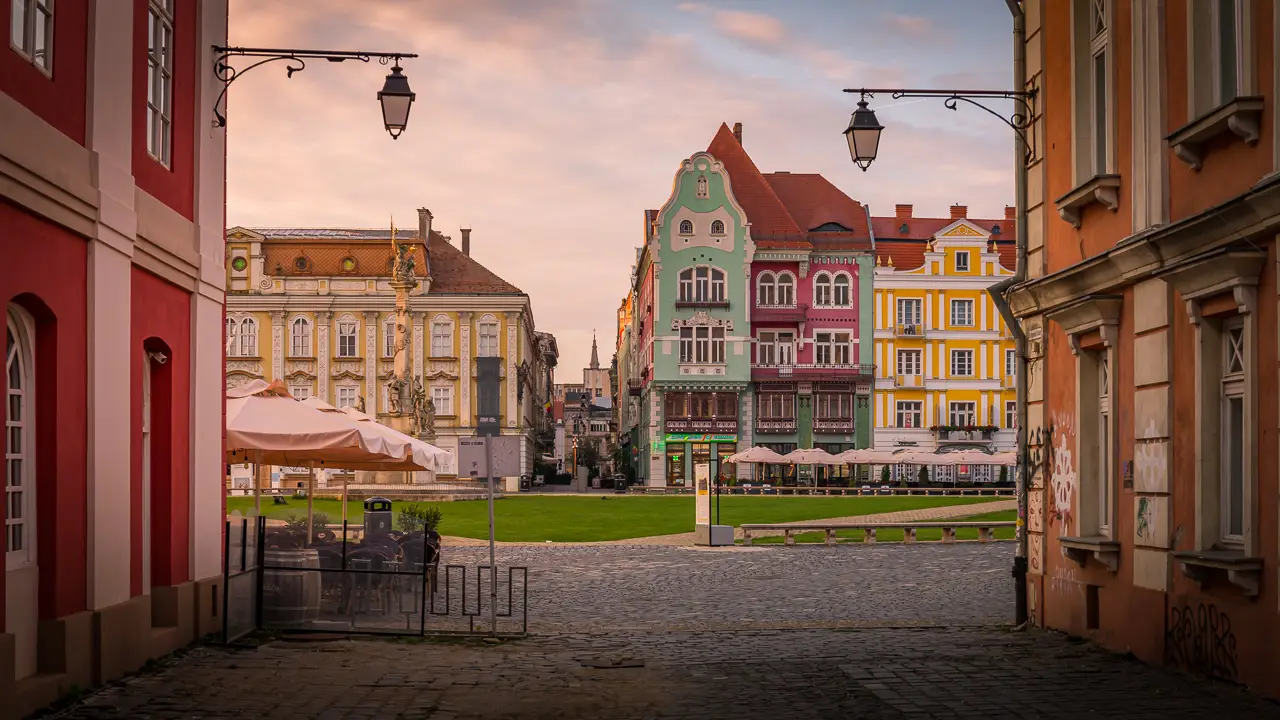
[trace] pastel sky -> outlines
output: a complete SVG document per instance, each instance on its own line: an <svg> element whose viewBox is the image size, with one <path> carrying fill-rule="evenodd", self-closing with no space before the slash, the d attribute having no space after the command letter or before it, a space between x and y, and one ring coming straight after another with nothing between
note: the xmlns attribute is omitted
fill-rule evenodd
<svg viewBox="0 0 1280 720"><path fill-rule="evenodd" d="M417 97L405 135L393 142L383 128L376 94L388 69L377 64L314 62L288 80L277 62L238 79L229 92L228 225L380 227L393 215L404 226L416 225L416 207L429 207L437 229L456 238L458 227L473 227L472 256L531 296L537 327L559 339L558 382L580 381L595 329L600 335L602 364L612 357L617 313L643 231L642 212L665 203L680 161L706 148L721 122L744 124L744 145L762 171L819 172L877 215L891 215L894 203L914 203L917 215L945 216L951 203L968 204L971 216L999 217L1012 198L1012 134L1005 125L974 108L948 111L939 100L873 100L884 131L878 159L865 174L851 163L842 134L857 99L839 91L846 87L1007 88L1011 81L1011 22L1005 3L995 0L231 0L230 43L243 46L417 52L403 64Z"/></svg>

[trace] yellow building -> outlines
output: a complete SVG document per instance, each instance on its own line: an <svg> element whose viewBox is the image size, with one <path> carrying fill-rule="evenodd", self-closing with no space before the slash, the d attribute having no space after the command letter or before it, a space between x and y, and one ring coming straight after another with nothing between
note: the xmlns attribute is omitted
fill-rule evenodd
<svg viewBox="0 0 1280 720"><path fill-rule="evenodd" d="M914 447L932 451L978 448L991 452L1015 449L1015 363L1013 339L985 289L1012 274L1014 229L1011 207L1003 220L968 219L966 206L951 206L951 218L915 218L910 205L897 205L895 217L873 218L877 263L874 282L875 352L876 377L874 419L874 446L879 449ZM986 482L998 480L989 466L934 466L933 475L937 481ZM895 481L905 468L894 468Z"/></svg>
<svg viewBox="0 0 1280 720"><path fill-rule="evenodd" d="M392 258L389 229L230 228L227 234L226 384L230 388L256 378L283 381L296 398L316 396L337 406L356 406L383 419L389 411L387 381L391 375L394 351L394 292L389 284ZM451 452L456 460L439 475L456 475L457 439L475 434L477 357L501 356L501 433L522 437L522 473L532 473L540 434L547 431L545 406L550 396L548 362L554 365L554 342L536 331L529 297L470 257L470 229L462 229L460 245L429 228L430 214L420 210L420 230L397 229L397 239L412 242L425 235L431 239L425 250L419 243L414 250L419 286L410 296L412 373L435 404L435 445Z"/></svg>

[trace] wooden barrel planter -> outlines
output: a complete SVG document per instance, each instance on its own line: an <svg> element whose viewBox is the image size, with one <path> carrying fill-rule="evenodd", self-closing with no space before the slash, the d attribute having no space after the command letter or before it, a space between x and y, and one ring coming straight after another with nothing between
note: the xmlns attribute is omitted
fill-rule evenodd
<svg viewBox="0 0 1280 720"><path fill-rule="evenodd" d="M262 607L264 627L273 628L306 628L319 617L322 582L319 555L315 549L266 549L264 553L264 566Z"/></svg>

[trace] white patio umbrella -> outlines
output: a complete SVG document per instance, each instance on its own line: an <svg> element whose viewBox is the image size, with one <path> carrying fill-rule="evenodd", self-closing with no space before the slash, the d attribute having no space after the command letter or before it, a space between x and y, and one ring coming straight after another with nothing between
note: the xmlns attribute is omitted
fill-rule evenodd
<svg viewBox="0 0 1280 720"><path fill-rule="evenodd" d="M840 462L849 464L868 465L874 465L895 464L901 462L900 457L903 450L899 448L893 449L882 449L866 448L845 451L837 456Z"/></svg>
<svg viewBox="0 0 1280 720"><path fill-rule="evenodd" d="M832 465L843 464L843 461L832 455L824 450L816 448L805 448L795 450L784 456L786 462L799 465Z"/></svg>
<svg viewBox="0 0 1280 720"><path fill-rule="evenodd" d="M920 449L903 452L896 456L894 462L915 465L941 466L959 464L969 464L958 459L960 452L938 453Z"/></svg>
<svg viewBox="0 0 1280 720"><path fill-rule="evenodd" d="M1017 452L1012 451L992 453L990 464L1008 466L1014 466L1018 464Z"/></svg>
<svg viewBox="0 0 1280 720"><path fill-rule="evenodd" d="M438 468L440 463L446 460L450 456L449 452L419 439L403 433L377 422L372 416L361 412L353 407L344 407L341 411L357 422L363 428L367 422L372 431L390 438L400 440L408 444L414 464L434 473Z"/></svg>
<svg viewBox="0 0 1280 720"><path fill-rule="evenodd" d="M736 453L724 459L725 463L753 463L784 464L788 462L785 457L780 454L768 448L761 446L756 446L746 450Z"/></svg>

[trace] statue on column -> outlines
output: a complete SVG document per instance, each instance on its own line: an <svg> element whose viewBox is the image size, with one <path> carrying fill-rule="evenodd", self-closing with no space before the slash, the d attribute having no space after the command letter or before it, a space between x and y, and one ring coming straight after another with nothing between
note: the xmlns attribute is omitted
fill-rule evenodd
<svg viewBox="0 0 1280 720"><path fill-rule="evenodd" d="M355 406L358 411L362 413L366 413L366 406L365 397L361 395L357 397L357 401Z"/></svg>
<svg viewBox="0 0 1280 720"><path fill-rule="evenodd" d="M399 415L401 411L400 402L401 391L403 383L400 378L394 375L387 381L388 393L388 410L391 415Z"/></svg>

